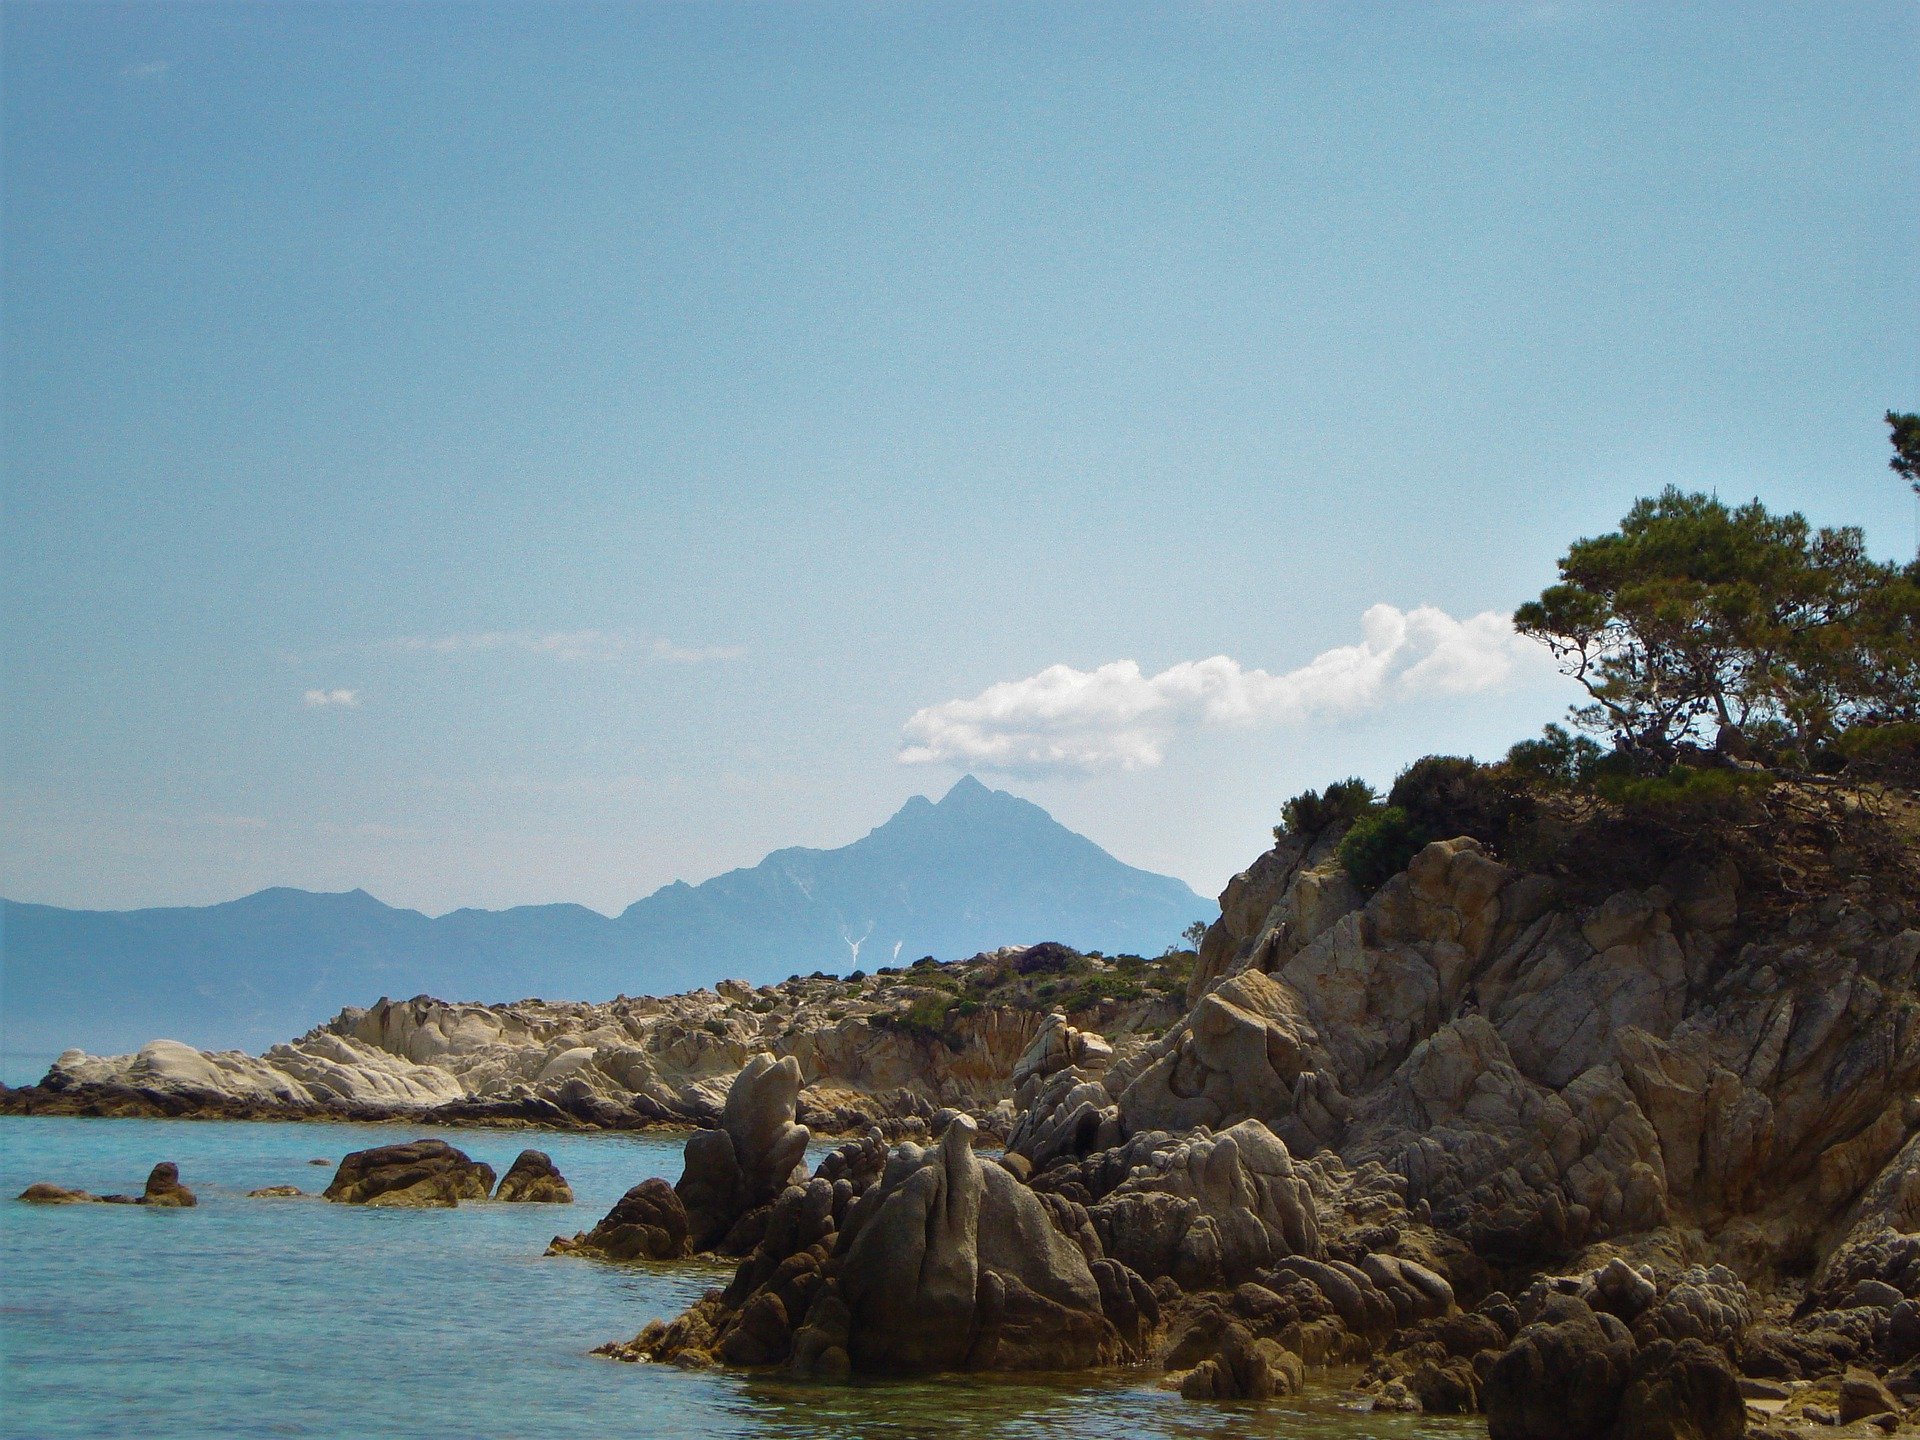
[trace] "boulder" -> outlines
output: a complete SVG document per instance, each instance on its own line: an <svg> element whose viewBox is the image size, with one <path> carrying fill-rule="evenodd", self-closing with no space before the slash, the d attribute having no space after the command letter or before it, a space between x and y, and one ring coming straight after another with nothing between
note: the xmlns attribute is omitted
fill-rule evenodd
<svg viewBox="0 0 1920 1440"><path fill-rule="evenodd" d="M304 1198L306 1193L295 1186L283 1184L259 1188L248 1192L248 1198Z"/></svg>
<svg viewBox="0 0 1920 1440"><path fill-rule="evenodd" d="M35 1182L27 1187L17 1198L24 1203L55 1205L89 1203L95 1203L98 1198L83 1190L71 1189L46 1182Z"/></svg>
<svg viewBox="0 0 1920 1440"><path fill-rule="evenodd" d="M1746 1431L1746 1407L1738 1378L1723 1352L1693 1337L1679 1340L1656 1339L1641 1347L1634 1358L1629 1379L1622 1396L1614 1433L1616 1440L1738 1440Z"/></svg>
<svg viewBox="0 0 1920 1440"><path fill-rule="evenodd" d="M791 1055L777 1061L768 1053L752 1056L731 1083L718 1129L696 1132L687 1142L683 1175L675 1188L685 1209L695 1250L714 1249L749 1211L771 1202L797 1175L803 1177L802 1161L810 1133L794 1122L802 1078L798 1062Z"/></svg>
<svg viewBox="0 0 1920 1440"><path fill-rule="evenodd" d="M1061 1070L1074 1068L1089 1076L1104 1072L1113 1060L1113 1047L1100 1035L1071 1026L1064 1014L1055 1012L1048 1015L1031 1043L1016 1061L1011 1075L1016 1109L1025 1109L1042 1083Z"/></svg>
<svg viewBox="0 0 1920 1440"><path fill-rule="evenodd" d="M1870 1372L1856 1367L1846 1371L1840 1386L1839 1413L1841 1423L1846 1424L1880 1415L1901 1415L1901 1407L1884 1384Z"/></svg>
<svg viewBox="0 0 1920 1440"><path fill-rule="evenodd" d="M501 1179L493 1198L498 1201L572 1204L574 1199L571 1188L545 1152L525 1148L518 1156L508 1171Z"/></svg>
<svg viewBox="0 0 1920 1440"><path fill-rule="evenodd" d="M570 1239L555 1236L546 1253L550 1255L582 1254L617 1261L678 1259L691 1254L690 1229L687 1214L674 1188L656 1176L631 1188L590 1232L578 1233Z"/></svg>
<svg viewBox="0 0 1920 1440"><path fill-rule="evenodd" d="M1231 1324L1222 1332L1217 1351L1183 1374L1167 1378L1189 1400L1260 1400L1296 1392L1304 1381L1304 1367L1299 1357L1271 1339L1256 1337L1240 1324Z"/></svg>
<svg viewBox="0 0 1920 1440"><path fill-rule="evenodd" d="M1624 1326L1611 1315L1597 1314L1576 1296L1555 1293L1547 1298L1541 1318L1524 1327L1491 1367L1482 1391L1490 1440L1604 1440L1612 1430L1632 1368L1635 1344Z"/></svg>
<svg viewBox="0 0 1920 1440"><path fill-rule="evenodd" d="M192 1191L180 1183L177 1164L171 1162L161 1162L153 1167L138 1203L154 1207L185 1208L195 1206L198 1202Z"/></svg>
<svg viewBox="0 0 1920 1440"><path fill-rule="evenodd" d="M343 1158L323 1197L337 1203L404 1208L451 1208L463 1199L486 1200L493 1191L495 1178L492 1168L439 1139L425 1139L353 1152Z"/></svg>

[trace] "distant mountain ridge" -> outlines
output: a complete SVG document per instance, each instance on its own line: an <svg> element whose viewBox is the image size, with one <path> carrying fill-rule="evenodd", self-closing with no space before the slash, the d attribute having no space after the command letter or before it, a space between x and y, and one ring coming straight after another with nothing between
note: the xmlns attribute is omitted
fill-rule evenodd
<svg viewBox="0 0 1920 1440"><path fill-rule="evenodd" d="M0 901L0 1038L11 1051L126 1051L160 1035L205 1047L261 1048L302 1032L347 1006L427 992L452 1000L605 999L617 994L669 994L735 975L759 983L818 968L840 973L930 955L953 959L1001 945L1056 940L1085 949L1158 953L1192 921L1217 911L1179 880L1128 867L1033 804L968 777L937 803L918 795L864 838L836 849L789 848L695 886L676 880L612 918L571 903L459 911L436 917L387 905L363 891L318 893L279 886L219 905L112 912Z"/></svg>

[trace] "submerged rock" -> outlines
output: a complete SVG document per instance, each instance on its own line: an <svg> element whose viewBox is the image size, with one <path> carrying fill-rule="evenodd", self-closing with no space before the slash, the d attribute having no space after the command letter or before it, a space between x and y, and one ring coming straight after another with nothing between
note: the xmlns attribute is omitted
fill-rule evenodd
<svg viewBox="0 0 1920 1440"><path fill-rule="evenodd" d="M338 1203L404 1208L450 1208L463 1199L486 1200L493 1191L495 1175L492 1168L439 1139L422 1140L352 1152L343 1158L323 1198Z"/></svg>
<svg viewBox="0 0 1920 1440"><path fill-rule="evenodd" d="M259 1188L248 1192L248 1198L306 1198L306 1193L295 1186L283 1184Z"/></svg>
<svg viewBox="0 0 1920 1440"><path fill-rule="evenodd" d="M16 1198L25 1203L54 1205L95 1203L98 1198L83 1190L71 1189L46 1182L34 1182Z"/></svg>
<svg viewBox="0 0 1920 1440"><path fill-rule="evenodd" d="M545 1152L531 1149L522 1151L502 1178L493 1197L496 1201L571 1204L574 1199L570 1186Z"/></svg>

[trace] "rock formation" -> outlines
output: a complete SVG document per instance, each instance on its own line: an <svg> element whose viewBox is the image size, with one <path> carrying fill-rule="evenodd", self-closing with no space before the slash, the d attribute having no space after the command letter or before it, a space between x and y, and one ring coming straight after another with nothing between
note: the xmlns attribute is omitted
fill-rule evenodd
<svg viewBox="0 0 1920 1440"><path fill-rule="evenodd" d="M35 1182L16 1198L24 1202L38 1204L69 1204L96 1203L120 1205L139 1205L160 1208L189 1208L197 1205L197 1199L191 1190L180 1183L177 1164L171 1162L159 1162L151 1170L142 1193L138 1196L119 1194L95 1196L83 1190L71 1189L45 1182Z"/></svg>
<svg viewBox="0 0 1920 1440"><path fill-rule="evenodd" d="M629 1189L592 1231L577 1233L571 1238L555 1237L546 1253L550 1255L581 1255L616 1261L679 1259L692 1253L688 1215L678 1195L664 1179L650 1178Z"/></svg>
<svg viewBox="0 0 1920 1440"><path fill-rule="evenodd" d="M687 1214L692 1244L696 1250L727 1248L728 1253L739 1253L752 1243L725 1245L732 1230L750 1212L771 1202L788 1184L800 1166L810 1135L807 1128L794 1123L801 1080L800 1065L790 1056L777 1061L764 1052L750 1059L734 1080L728 1092L719 1127L694 1134L687 1142L684 1173L675 1188Z"/></svg>
<svg viewBox="0 0 1920 1440"><path fill-rule="evenodd" d="M545 1152L531 1149L521 1151L507 1172L501 1179L493 1197L496 1201L571 1204L575 1198L568 1183Z"/></svg>
<svg viewBox="0 0 1920 1440"><path fill-rule="evenodd" d="M859 1134L876 1125L897 1138L925 1137L922 1126L941 1106L966 1110L992 1129L995 1107L1011 1099L1017 1061L1046 1072L1060 1059L1096 1074L1112 1052L1106 1039L1083 1026L1094 1020L1123 1049L1177 1019L1184 975L1164 958L1084 956L1058 945L1013 947L943 966L927 962L848 980L819 974L756 988L739 981L669 997L624 997L601 1004L532 1000L509 1005L452 1004L424 997L344 1010L330 1023L256 1057L233 1051L207 1052L159 1039L132 1055L96 1058L73 1049L61 1055L38 1086L0 1090L0 1113L298 1118L407 1119L430 1125L528 1123L559 1128L639 1128L666 1124L711 1126L734 1077L757 1052L793 1058L802 1070L801 1120L815 1130Z"/></svg>
<svg viewBox="0 0 1920 1440"><path fill-rule="evenodd" d="M405 1208L451 1208L461 1200L486 1200L494 1189L495 1176L492 1168L439 1139L422 1140L352 1152L344 1157L323 1195L327 1200L339 1203Z"/></svg>

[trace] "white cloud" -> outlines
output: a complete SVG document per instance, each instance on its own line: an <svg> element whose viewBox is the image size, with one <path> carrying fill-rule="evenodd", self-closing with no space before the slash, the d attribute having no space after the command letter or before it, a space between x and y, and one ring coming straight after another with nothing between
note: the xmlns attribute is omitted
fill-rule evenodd
<svg viewBox="0 0 1920 1440"><path fill-rule="evenodd" d="M415 654L464 655L493 652L512 652L544 656L567 662L611 662L620 660L651 659L677 663L689 663L734 658L743 653L740 647L714 646L684 647L661 637L642 638L623 631L585 630L543 632L530 630L466 632L440 636L408 636L385 642L382 648Z"/></svg>
<svg viewBox="0 0 1920 1440"><path fill-rule="evenodd" d="M1364 613L1360 643L1329 649L1297 669L1280 674L1245 668L1227 656L1180 663L1149 677L1134 660L1120 660L1086 671L1058 664L1022 680L996 683L972 699L954 700L920 710L905 724L899 761L1029 772L1145 769L1161 764L1167 744L1180 732L1203 728L1293 725L1359 713L1426 697L1466 695L1501 687L1520 666L1542 666L1545 652L1514 632L1506 616L1490 611L1461 621L1432 606L1405 611L1381 603Z"/></svg>
<svg viewBox="0 0 1920 1440"><path fill-rule="evenodd" d="M310 708L358 708L360 704L359 691L345 688L321 689L307 689L303 695L303 704Z"/></svg>

